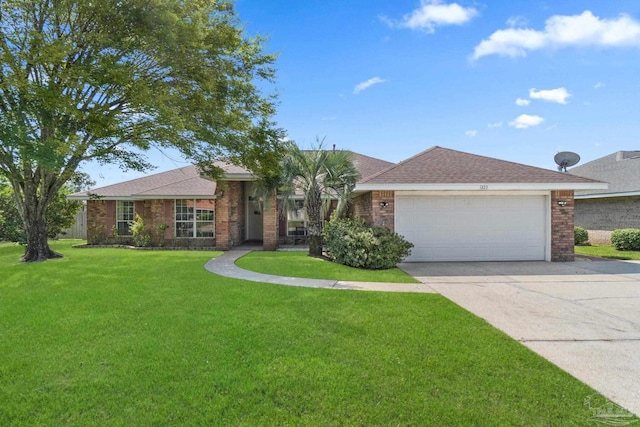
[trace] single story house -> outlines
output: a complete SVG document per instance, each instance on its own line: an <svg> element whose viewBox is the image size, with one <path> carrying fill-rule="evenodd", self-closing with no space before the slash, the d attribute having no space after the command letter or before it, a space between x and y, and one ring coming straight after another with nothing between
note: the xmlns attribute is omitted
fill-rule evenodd
<svg viewBox="0 0 640 427"><path fill-rule="evenodd" d="M589 230L590 242L596 244L610 244L610 235L613 230L623 228L640 228L640 151L619 151L570 169L569 173L578 176L606 182L610 185L605 189L594 188L587 190L575 191L575 224Z"/></svg>
<svg viewBox="0 0 640 427"><path fill-rule="evenodd" d="M435 146L398 164L353 153L353 159L362 176L355 189L351 210L352 215L363 218L368 224L384 226L396 231L415 245L407 261L473 261L524 260L573 261L574 190L606 189L606 184L592 179L462 152ZM252 195L253 178L250 171L220 162L225 177L217 182L202 177L194 165L80 193L72 194L70 198L87 200L88 220L88 239L90 243L111 242L125 236L136 212L141 216L154 241L167 245L212 246L225 250L247 241L262 241L265 250L275 250L283 240L304 230L304 211L300 210L284 213L278 211L275 194L262 205Z"/></svg>

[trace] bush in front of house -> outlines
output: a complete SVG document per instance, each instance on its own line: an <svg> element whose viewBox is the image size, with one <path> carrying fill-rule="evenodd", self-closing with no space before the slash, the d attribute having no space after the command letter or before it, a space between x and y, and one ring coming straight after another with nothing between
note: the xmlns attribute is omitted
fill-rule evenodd
<svg viewBox="0 0 640 427"><path fill-rule="evenodd" d="M585 228L579 226L575 226L577 227L574 227L574 241L575 245L587 245L589 241L589 237L588 232Z"/></svg>
<svg viewBox="0 0 640 427"><path fill-rule="evenodd" d="M151 245L151 237L146 230L144 221L142 217L136 213L135 216L135 220L131 224L130 229L133 237L134 245L138 247L145 247Z"/></svg>
<svg viewBox="0 0 640 427"><path fill-rule="evenodd" d="M410 250L414 245L407 241L401 236L385 227L374 227L366 226L362 220L332 217L323 230L323 234L326 252L332 260L341 264L353 267L373 270L393 268L406 257L410 255Z"/></svg>
<svg viewBox="0 0 640 427"><path fill-rule="evenodd" d="M614 248L621 251L630 250L640 250L640 229L616 229L611 234L611 243Z"/></svg>

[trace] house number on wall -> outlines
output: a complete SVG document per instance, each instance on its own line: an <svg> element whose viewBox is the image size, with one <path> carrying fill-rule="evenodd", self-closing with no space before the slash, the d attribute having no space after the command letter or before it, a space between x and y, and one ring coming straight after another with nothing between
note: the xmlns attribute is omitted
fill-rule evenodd
<svg viewBox="0 0 640 427"><path fill-rule="evenodd" d="M488 190L488 185L480 185L480 190Z"/></svg>

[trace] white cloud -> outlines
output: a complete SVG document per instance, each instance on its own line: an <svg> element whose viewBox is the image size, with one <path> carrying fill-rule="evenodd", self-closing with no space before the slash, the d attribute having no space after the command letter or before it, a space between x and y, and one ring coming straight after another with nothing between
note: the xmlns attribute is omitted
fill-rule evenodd
<svg viewBox="0 0 640 427"><path fill-rule="evenodd" d="M487 127L490 128L499 128L503 126L504 124L501 120L500 122L488 123Z"/></svg>
<svg viewBox="0 0 640 427"><path fill-rule="evenodd" d="M471 137L475 137L477 135L478 131L476 130L467 130L466 132L465 130L465 135Z"/></svg>
<svg viewBox="0 0 640 427"><path fill-rule="evenodd" d="M383 83L386 81L385 80L378 77L374 77L360 83L355 86L353 92L354 94L358 94L363 91L377 84Z"/></svg>
<svg viewBox="0 0 640 427"><path fill-rule="evenodd" d="M385 17L379 18L389 25L395 27L408 28L414 30L423 30L433 34L435 27L449 25L461 25L473 19L478 13L476 9L472 7L464 7L457 3L446 4L439 0L422 0L420 7L408 14L403 16L401 21L395 22Z"/></svg>
<svg viewBox="0 0 640 427"><path fill-rule="evenodd" d="M640 22L625 14L613 19L601 19L588 10L579 15L555 15L546 20L544 31L522 28L509 28L496 31L475 47L472 59L476 60L484 56L495 54L513 57L526 56L528 51L546 48L560 48L574 46L623 47L640 47Z"/></svg>
<svg viewBox="0 0 640 427"><path fill-rule="evenodd" d="M527 21L524 17L520 16L511 16L506 22L507 26L511 28L524 27L526 26L528 22Z"/></svg>
<svg viewBox="0 0 640 427"><path fill-rule="evenodd" d="M567 98L571 96L565 88L561 87L556 89L536 91L535 87L529 90L529 94L530 98L535 99L539 99L547 101L552 102L563 104L567 104Z"/></svg>
<svg viewBox="0 0 640 427"><path fill-rule="evenodd" d="M509 127L510 126L520 129L525 129L531 127L540 125L544 120L542 117L535 115L522 114L509 123Z"/></svg>
<svg viewBox="0 0 640 427"><path fill-rule="evenodd" d="M599 89L605 86L605 84L601 82L597 82L593 87L595 88L593 89Z"/></svg>
<svg viewBox="0 0 640 427"><path fill-rule="evenodd" d="M519 106L527 106L529 105L531 101L527 99L519 98L517 98L515 102L516 105Z"/></svg>

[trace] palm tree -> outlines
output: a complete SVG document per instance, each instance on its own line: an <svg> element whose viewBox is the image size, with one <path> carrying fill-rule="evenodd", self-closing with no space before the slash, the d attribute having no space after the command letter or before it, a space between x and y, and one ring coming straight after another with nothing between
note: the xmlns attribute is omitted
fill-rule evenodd
<svg viewBox="0 0 640 427"><path fill-rule="evenodd" d="M323 145L324 139L318 141L318 147L311 150L302 150L294 143L290 143L288 153L283 160L279 186L281 210L284 215L296 199L303 198L305 211L307 218L307 233L309 241L309 256L322 257L322 231L324 215L329 207L331 200L338 200L336 209L339 216L344 213L350 196L359 178L359 172L354 164L348 151L324 150Z"/></svg>

